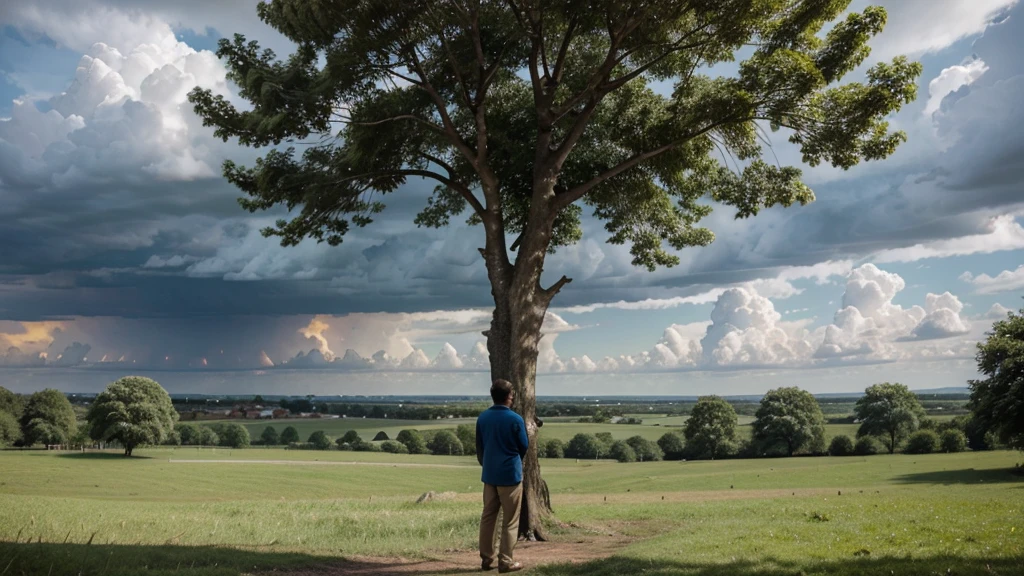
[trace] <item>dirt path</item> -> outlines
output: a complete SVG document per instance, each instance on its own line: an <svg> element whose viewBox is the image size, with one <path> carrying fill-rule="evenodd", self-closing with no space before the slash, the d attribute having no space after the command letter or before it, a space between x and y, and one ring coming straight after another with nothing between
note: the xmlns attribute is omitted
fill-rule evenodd
<svg viewBox="0 0 1024 576"><path fill-rule="evenodd" d="M376 462L342 461L319 461L297 460L264 460L222 459L168 459L168 462L177 463L199 464L203 463L226 464L261 464L284 465L333 465L356 466L401 467L407 468L411 467L418 468L458 468L462 469L471 467L466 465L442 464L400 463Z"/></svg>
<svg viewBox="0 0 1024 576"><path fill-rule="evenodd" d="M480 560L476 551L453 551L441 557L428 560L412 560L400 558L351 557L344 561L308 567L302 570L282 572L279 568L275 573L287 576L418 576L473 573L496 575L496 571L484 573L480 571ZM630 539L620 536L596 536L584 535L551 542L522 542L517 546L515 558L527 568L524 572L529 573L529 568L552 563L583 563L611 556L629 543Z"/></svg>

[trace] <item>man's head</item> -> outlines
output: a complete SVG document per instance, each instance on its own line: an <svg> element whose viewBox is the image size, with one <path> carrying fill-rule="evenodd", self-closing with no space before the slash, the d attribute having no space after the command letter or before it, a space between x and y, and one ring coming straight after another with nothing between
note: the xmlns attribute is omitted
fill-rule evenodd
<svg viewBox="0 0 1024 576"><path fill-rule="evenodd" d="M511 407L514 399L514 388L510 381L502 379L498 379L493 381L490 391L490 394L495 405L502 405Z"/></svg>

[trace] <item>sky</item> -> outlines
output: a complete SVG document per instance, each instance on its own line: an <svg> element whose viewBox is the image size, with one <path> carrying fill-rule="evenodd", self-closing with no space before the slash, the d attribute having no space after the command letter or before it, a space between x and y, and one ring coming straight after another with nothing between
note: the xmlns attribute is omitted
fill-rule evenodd
<svg viewBox="0 0 1024 576"><path fill-rule="evenodd" d="M51 386L70 391L94 391L127 372L153 376L172 392L223 394L486 394L488 363L481 333L489 322L490 291L477 248L483 241L479 227L419 228L412 223L433 185L410 180L371 226L349 234L340 248L308 242L288 249L258 233L280 213L249 214L237 207L238 192L219 175L224 159L250 165L260 152L214 138L185 101L188 90L198 85L239 101L214 51L218 39L239 32L284 56L293 49L288 41L258 19L250 0L157 2L153 0L41 0L0 4L0 385L23 393ZM1012 0L883 0L889 15L886 30L872 41L872 57L845 80L858 81L871 64L905 54L923 64L917 101L889 119L910 138L891 158L849 169L801 166L818 199L809 206L766 210L751 220L736 220L729 208L719 207L703 222L717 235L711 246L677 251L681 265L651 273L632 266L628 246L609 245L601 222L587 215L582 242L559 250L545 265L545 285L565 274L574 280L554 300L543 329L537 389L539 395L645 395L754 394L789 384L820 393L857 391L880 381L898 381L918 389L959 386L976 377L975 346L995 321L1020 308L1024 285L1024 78L1024 5ZM782 163L801 167L799 150L775 133L771 152ZM869 4L854 0L851 11Z"/></svg>

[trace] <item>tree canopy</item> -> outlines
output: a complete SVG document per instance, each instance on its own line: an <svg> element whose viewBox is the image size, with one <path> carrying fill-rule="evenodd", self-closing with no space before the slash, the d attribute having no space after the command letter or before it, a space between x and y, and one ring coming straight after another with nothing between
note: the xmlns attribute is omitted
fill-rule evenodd
<svg viewBox="0 0 1024 576"><path fill-rule="evenodd" d="M780 444L785 446L788 455L792 456L795 452L808 449L824 450L824 418L817 400L808 392L795 387L782 387L767 392L761 401L752 426L754 439L767 447Z"/></svg>
<svg viewBox="0 0 1024 576"><path fill-rule="evenodd" d="M1024 450L1024 310L1017 313L1011 312L1006 319L997 321L985 341L978 344L977 362L979 371L987 377L982 380L970 381L971 395L970 406L975 418L983 428L994 432L1000 442L1017 449Z"/></svg>
<svg viewBox="0 0 1024 576"><path fill-rule="evenodd" d="M366 226L384 206L383 198L411 178L428 178L438 186L416 223L442 227L469 208L471 223L502 221L508 234L526 230L537 175L552 180L556 216L550 241L555 247L580 240L581 199L605 222L613 243L631 243L635 263L650 268L679 262L663 248L708 244L714 235L695 224L711 211L702 196L736 208L742 218L767 206L809 202L814 196L799 180L801 171L764 161L766 129L782 129L811 165L825 161L844 168L889 155L906 136L890 131L884 117L915 98L920 66L903 58L871 66L864 83L837 84L869 55L868 40L883 29L887 13L877 6L849 15L824 34L821 30L845 10L850 0L601 1L581 10L575 2L489 2L277 0L260 5L259 16L299 46L286 60L240 36L220 41L219 51L250 110L238 109L222 96L198 88L189 95L199 113L218 135L253 147L314 138L298 156L294 147L272 149L250 169L227 162L224 175L250 196L242 205L253 211L283 205L299 212L265 231L292 245L307 237L337 245L352 226ZM747 55L732 78L705 74L715 64L733 60L739 52ZM666 79L676 84L670 93L657 93L650 85ZM733 155L737 168L726 168L719 154Z"/></svg>
<svg viewBox="0 0 1024 576"><path fill-rule="evenodd" d="M219 434L220 444L232 448L241 448L249 446L251 442L251 436L247 428L237 423L227 423L222 428Z"/></svg>
<svg viewBox="0 0 1024 576"><path fill-rule="evenodd" d="M91 439L108 442L115 441L121 444L126 456L130 456L136 446L150 444L161 444L173 429L178 416L166 391L152 379L136 376L127 376L112 383L96 397L89 410L87 417Z"/></svg>
<svg viewBox="0 0 1024 576"><path fill-rule="evenodd" d="M75 434L77 427L76 417L73 408L64 393L54 389L45 389L31 394L26 402L21 416L20 423L23 439L26 445L41 444L66 444L70 443Z"/></svg>
<svg viewBox="0 0 1024 576"><path fill-rule="evenodd" d="M855 417L862 422L857 433L857 437L870 436L877 436L881 438L890 454L895 452L896 448L902 440L919 428L920 422L926 415L918 399L906 386L898 383L882 383L873 385L867 388L864 395L855 404Z"/></svg>
<svg viewBox="0 0 1024 576"><path fill-rule="evenodd" d="M721 457L730 453L736 442L737 415L733 406L718 396L701 396L692 409L684 427L687 452L698 458L712 458Z"/></svg>

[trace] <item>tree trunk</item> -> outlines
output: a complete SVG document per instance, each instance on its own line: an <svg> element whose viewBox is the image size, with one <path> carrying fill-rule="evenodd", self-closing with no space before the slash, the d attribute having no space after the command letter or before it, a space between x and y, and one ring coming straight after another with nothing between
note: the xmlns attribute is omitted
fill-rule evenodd
<svg viewBox="0 0 1024 576"><path fill-rule="evenodd" d="M551 512L549 492L541 476L538 454L536 412L536 373L542 325L550 300L567 279L548 290L541 288L540 281L545 255L550 242L553 216L549 216L553 191L549 191L550 197L540 205L535 201L531 209L531 218L523 234L523 240L514 265L509 262L502 227L488 230L486 247L482 252L486 260L495 306L490 329L486 333L492 379L506 379L515 386L516 394L513 408L526 422L529 447L523 462L523 499L519 528L519 538L531 540L546 540L543 521Z"/></svg>
<svg viewBox="0 0 1024 576"><path fill-rule="evenodd" d="M533 311L520 311L515 315L519 321L512 322L513 308L507 297L497 301L490 328L485 334L490 358L491 379L506 379L514 384L516 391L513 409L526 421L529 441L529 448L523 463L523 498L519 529L519 538L530 540L546 540L542 520L551 513L550 498L547 486L541 476L538 452L536 417L536 370L538 354L537 346L540 336L540 326L543 321L543 313L534 318L522 318L525 316L537 316ZM516 324L518 338L513 338L513 328ZM530 333L537 335L530 338Z"/></svg>

